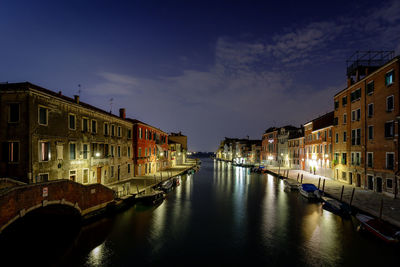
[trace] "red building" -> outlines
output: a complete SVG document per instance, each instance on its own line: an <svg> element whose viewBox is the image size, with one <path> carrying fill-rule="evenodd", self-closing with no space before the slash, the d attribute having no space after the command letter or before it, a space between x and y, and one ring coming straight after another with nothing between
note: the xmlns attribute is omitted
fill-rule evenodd
<svg viewBox="0 0 400 267"><path fill-rule="evenodd" d="M127 119L133 123L133 148L134 176L140 176L152 174L158 171L163 170L169 167L168 134L161 130L145 123L134 119Z"/></svg>
<svg viewBox="0 0 400 267"><path fill-rule="evenodd" d="M261 163L266 166L269 165L276 166L278 161L278 133L279 129L275 127L270 127L272 128L267 129L263 135L262 140Z"/></svg>

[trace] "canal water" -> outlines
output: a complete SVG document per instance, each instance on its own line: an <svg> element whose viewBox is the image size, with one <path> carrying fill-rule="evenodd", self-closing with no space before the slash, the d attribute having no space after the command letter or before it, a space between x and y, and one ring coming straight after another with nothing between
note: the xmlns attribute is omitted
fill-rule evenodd
<svg viewBox="0 0 400 267"><path fill-rule="evenodd" d="M111 218L106 218L80 228L69 226L70 222L47 223L45 229L41 229L37 222L28 226L36 236L22 237L14 232L14 238L20 258L13 258L17 261L29 258L29 262L34 263L51 264L55 266L124 266L147 265L229 265L237 266L264 264L270 266L399 266L399 246L390 246L365 233L356 232L358 223L355 219L345 220L323 209L319 203L310 203L297 192L285 192L283 182L273 176L249 173L248 169L232 166L227 163L204 159L201 170L193 175L182 177L181 185L170 192L163 203L155 207L137 205ZM2 259L13 254L3 249L0 253Z"/></svg>

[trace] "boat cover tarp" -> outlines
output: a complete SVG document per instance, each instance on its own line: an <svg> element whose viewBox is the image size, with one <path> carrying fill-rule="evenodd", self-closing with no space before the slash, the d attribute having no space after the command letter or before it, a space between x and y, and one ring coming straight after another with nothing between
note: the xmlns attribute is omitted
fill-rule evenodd
<svg viewBox="0 0 400 267"><path fill-rule="evenodd" d="M302 184L302 189L307 192L315 192L313 191L318 190L318 188L313 184Z"/></svg>

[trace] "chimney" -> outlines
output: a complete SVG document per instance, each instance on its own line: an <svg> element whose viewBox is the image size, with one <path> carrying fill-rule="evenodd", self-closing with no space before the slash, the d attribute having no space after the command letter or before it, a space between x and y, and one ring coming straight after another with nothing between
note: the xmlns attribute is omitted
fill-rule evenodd
<svg viewBox="0 0 400 267"><path fill-rule="evenodd" d="M58 94L60 97L62 95L62 91L59 91Z"/></svg>
<svg viewBox="0 0 400 267"><path fill-rule="evenodd" d="M74 95L74 99L77 104L79 104L79 95Z"/></svg>
<svg viewBox="0 0 400 267"><path fill-rule="evenodd" d="M126 117L126 112L125 108L120 108L119 110L120 118L125 119Z"/></svg>
<svg viewBox="0 0 400 267"><path fill-rule="evenodd" d="M347 79L347 87L350 87L352 84L352 79L353 78L349 77Z"/></svg>

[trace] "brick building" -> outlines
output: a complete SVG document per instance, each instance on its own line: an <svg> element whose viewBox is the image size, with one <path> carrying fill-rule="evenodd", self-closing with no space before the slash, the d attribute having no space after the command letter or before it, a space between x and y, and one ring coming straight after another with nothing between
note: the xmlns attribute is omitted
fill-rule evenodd
<svg viewBox="0 0 400 267"><path fill-rule="evenodd" d="M288 140L289 165L290 168L295 169L304 170L305 168L304 145L304 128L300 128L297 132L292 132Z"/></svg>
<svg viewBox="0 0 400 267"><path fill-rule="evenodd" d="M132 137L133 151L133 159L135 168L134 173L135 176L140 176L154 173L158 171L167 169L169 166L170 159L168 143L168 134L161 130L155 127L135 119L126 119L133 124L132 125L133 139Z"/></svg>
<svg viewBox="0 0 400 267"><path fill-rule="evenodd" d="M353 57L347 69L348 82L347 87L334 96L335 118L334 130L335 134L334 147L335 157L335 178L345 182L379 192L384 192L390 194L396 193L395 189L398 185L396 176L399 171L399 144L398 140L400 111L399 90L399 57L393 57L393 52L359 52Z"/></svg>
<svg viewBox="0 0 400 267"><path fill-rule="evenodd" d="M79 96L71 98L27 82L22 83L0 84L0 130L1 151L0 156L0 177L11 177L26 182L38 182L59 179L68 179L85 184L90 183L100 183L104 184L128 178L133 177L132 144L132 124L124 119L125 109L120 109L120 117L80 101Z"/></svg>
<svg viewBox="0 0 400 267"><path fill-rule="evenodd" d="M332 155L333 151L332 142L332 131L334 119L334 112L332 111L309 122L304 125L305 133L304 137L305 149L305 170L320 175L327 177L333 177L332 168Z"/></svg>

